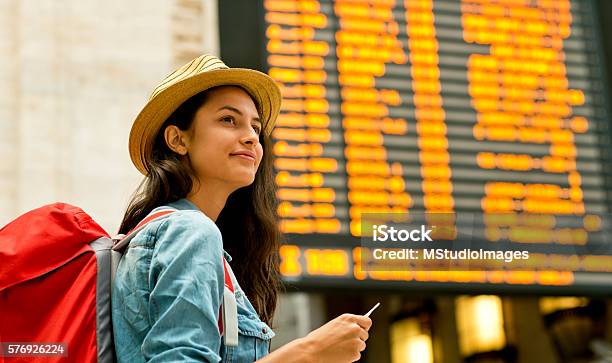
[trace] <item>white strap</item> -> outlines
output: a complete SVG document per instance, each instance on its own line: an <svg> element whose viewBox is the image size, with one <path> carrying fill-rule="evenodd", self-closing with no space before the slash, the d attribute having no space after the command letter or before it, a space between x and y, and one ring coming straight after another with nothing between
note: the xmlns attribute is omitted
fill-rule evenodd
<svg viewBox="0 0 612 363"><path fill-rule="evenodd" d="M224 344L227 346L238 346L238 329L237 306L235 295L228 287L224 287L223 302L222 306L223 322L223 334Z"/></svg>

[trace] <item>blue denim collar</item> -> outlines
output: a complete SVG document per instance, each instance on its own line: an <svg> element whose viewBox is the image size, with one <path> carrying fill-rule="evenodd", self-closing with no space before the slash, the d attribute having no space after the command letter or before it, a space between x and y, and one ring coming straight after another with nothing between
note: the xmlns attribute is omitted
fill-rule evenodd
<svg viewBox="0 0 612 363"><path fill-rule="evenodd" d="M178 210L191 210L200 211L200 210L197 206L187 199L183 198L168 204L167 205ZM226 260L231 263L232 258L224 249L223 252Z"/></svg>

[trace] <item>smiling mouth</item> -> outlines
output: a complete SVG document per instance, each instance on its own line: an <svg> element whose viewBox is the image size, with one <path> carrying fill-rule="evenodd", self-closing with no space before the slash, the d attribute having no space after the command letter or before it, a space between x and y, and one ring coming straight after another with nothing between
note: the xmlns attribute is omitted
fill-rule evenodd
<svg viewBox="0 0 612 363"><path fill-rule="evenodd" d="M246 160L252 161L254 162L255 160L256 159L248 155L242 154L232 154L234 155L230 155L233 156L239 157Z"/></svg>

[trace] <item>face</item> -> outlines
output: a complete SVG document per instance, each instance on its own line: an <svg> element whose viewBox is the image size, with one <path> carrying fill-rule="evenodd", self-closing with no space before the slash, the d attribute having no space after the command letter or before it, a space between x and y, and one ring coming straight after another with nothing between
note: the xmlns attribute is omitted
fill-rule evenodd
<svg viewBox="0 0 612 363"><path fill-rule="evenodd" d="M247 92L238 87L226 86L209 91L206 101L197 111L190 129L183 133L186 152L198 179L204 183L210 182L226 184L234 190L254 183L255 176L263 155L263 148L259 141L259 135L262 129L262 125L254 102Z"/></svg>

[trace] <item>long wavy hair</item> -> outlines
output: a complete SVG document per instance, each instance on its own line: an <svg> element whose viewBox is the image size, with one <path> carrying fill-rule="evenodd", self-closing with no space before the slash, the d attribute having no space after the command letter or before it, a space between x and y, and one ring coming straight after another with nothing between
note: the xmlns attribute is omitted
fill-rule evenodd
<svg viewBox="0 0 612 363"><path fill-rule="evenodd" d="M224 249L232 256L232 267L241 286L264 322L271 324L277 301L277 296L280 289L279 268L279 253L280 235L278 224L276 191L270 138L261 132L259 139L264 151L262 159L252 184L234 191L229 197L216 222L222 236ZM193 183L196 178L190 163L181 162L182 156L172 151L165 142L164 131L168 125L175 125L182 130L188 130L192 125L196 112L206 101L209 94L215 87L194 95L180 106L165 122L156 136L152 156L147 166L149 173L140 184L130 201L120 226L119 233L125 234L133 228L155 208L186 197L193 187ZM254 101L259 111L260 106ZM241 221L240 225L234 222Z"/></svg>

